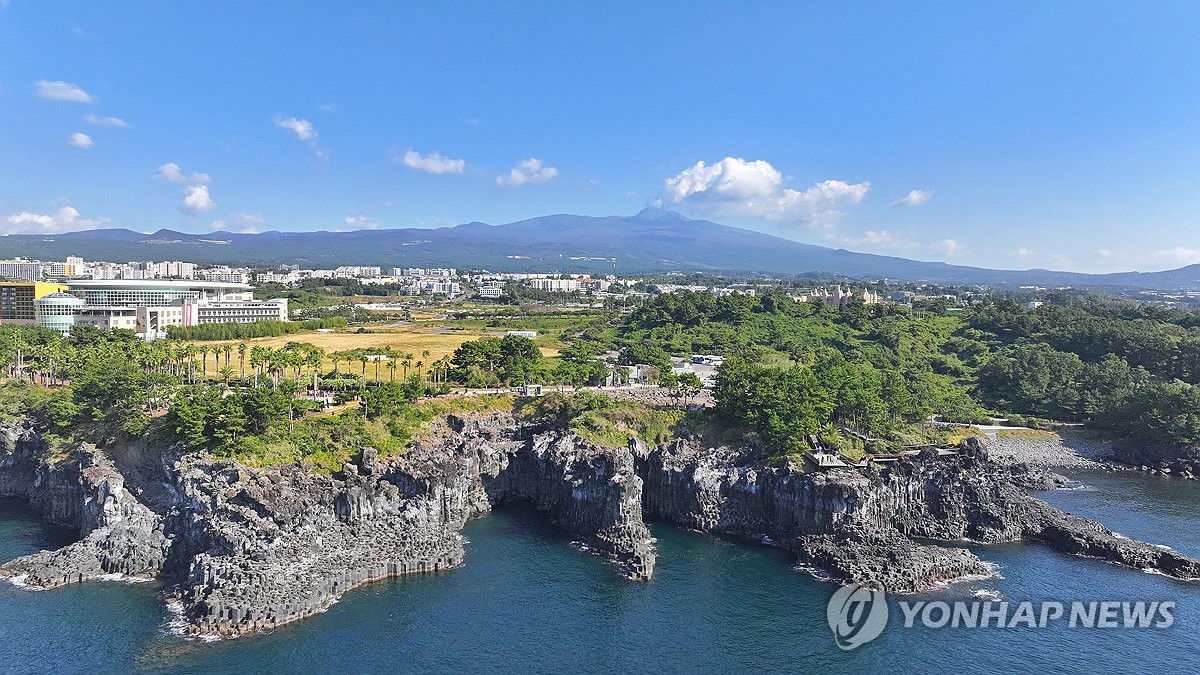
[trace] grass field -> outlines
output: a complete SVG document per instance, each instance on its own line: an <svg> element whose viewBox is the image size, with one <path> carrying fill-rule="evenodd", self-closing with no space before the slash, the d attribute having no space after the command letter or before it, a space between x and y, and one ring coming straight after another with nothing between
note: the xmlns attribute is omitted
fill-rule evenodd
<svg viewBox="0 0 1200 675"><path fill-rule="evenodd" d="M382 329L375 328L369 333L357 333L351 330L330 333L308 332L272 337L249 339L244 341L250 346L259 345L278 348L291 342L312 344L330 353L362 348L389 347L398 351L413 354L414 360L423 360L427 365L451 353L463 342L494 334L494 332L477 329L468 329L449 331L414 326ZM540 347L544 356L555 356L559 351L552 347ZM209 345L236 344L240 341L221 342L198 342L197 345ZM332 368L332 361L327 356L322 369ZM423 357L422 352L428 350L430 357ZM236 352L231 359L236 364L237 357Z"/></svg>

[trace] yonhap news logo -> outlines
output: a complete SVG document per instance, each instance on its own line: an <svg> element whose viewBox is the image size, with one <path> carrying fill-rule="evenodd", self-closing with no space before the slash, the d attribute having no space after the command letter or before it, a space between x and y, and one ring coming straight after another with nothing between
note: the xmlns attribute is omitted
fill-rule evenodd
<svg viewBox="0 0 1200 675"><path fill-rule="evenodd" d="M871 589L855 584L839 589L831 598L827 607L827 621L834 635L836 644L843 650L852 650L877 638L888 624L889 610L884 591Z"/></svg>
<svg viewBox="0 0 1200 675"><path fill-rule="evenodd" d="M1058 624L1073 629L1170 629L1175 623L1176 602L1168 600L1148 601L1025 601L981 600L948 602L915 600L896 602L902 617L901 628L910 629L918 626L928 629L960 628L973 629L1044 629ZM854 584L840 588L834 593L827 606L827 620L839 648L848 652L878 638L889 624L889 605L884 592Z"/></svg>

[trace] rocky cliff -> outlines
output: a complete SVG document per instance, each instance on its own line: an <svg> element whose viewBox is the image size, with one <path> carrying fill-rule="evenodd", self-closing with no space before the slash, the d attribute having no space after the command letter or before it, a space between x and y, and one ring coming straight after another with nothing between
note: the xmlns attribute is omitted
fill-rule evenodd
<svg viewBox="0 0 1200 675"><path fill-rule="evenodd" d="M992 542L1029 538L1069 553L1095 556L1184 578L1200 577L1200 562L1117 536L1097 524L1063 514L1029 497L1011 481L1008 468L990 462L982 448L971 447L950 458L930 453L875 467L806 474L791 466L772 464L751 452L706 448L686 440L658 447L598 448L563 430L526 424L500 414L473 418L447 417L402 456L382 460L369 448L331 477L291 466L262 469L149 448L100 450L84 444L65 457L51 457L33 429L13 423L0 429L0 495L24 497L50 520L79 526L82 540L63 549L32 555L0 566L0 573L43 588L114 574L163 579L194 633L230 635L273 628L322 610L352 587L389 576L435 572L464 563L463 524L508 500L527 500L561 528L611 556L629 578L649 579L654 572L655 545L643 517L661 518L690 529L763 539L795 553L800 563L838 581L863 583L898 592L918 592L940 582L991 572L984 562L965 549L919 543L912 538Z"/></svg>

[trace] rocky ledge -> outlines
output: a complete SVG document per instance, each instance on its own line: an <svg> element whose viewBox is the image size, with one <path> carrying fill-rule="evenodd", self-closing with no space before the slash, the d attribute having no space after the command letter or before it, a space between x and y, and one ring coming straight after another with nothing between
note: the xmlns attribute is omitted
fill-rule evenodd
<svg viewBox="0 0 1200 675"><path fill-rule="evenodd" d="M322 610L354 586L391 576L437 572L464 564L462 530L467 520L510 500L528 501L565 531L612 557L621 572L632 579L650 579L655 565L654 541L643 518L658 517L689 529L767 540L796 554L798 564L839 582L855 582L906 594L944 582L991 573L991 567L965 548L920 543L916 540L997 542L1028 539L1068 553L1091 556L1184 579L1200 578L1200 561L1113 534L1096 523L1064 514L1028 496L1013 479L1013 468L990 461L981 443L968 443L957 456L939 457L935 451L865 468L806 473L790 465L771 464L753 451L703 447L689 440L651 448L636 442L625 448L599 448L566 431L519 423L501 414L471 418L448 417L403 456L381 459L369 448L331 477L292 466L256 470L236 463L140 447L99 449L84 444L66 457L50 458L37 432L15 423L0 428L0 496L22 496L50 520L79 527L81 540L58 551L46 551L0 565L0 576L21 578L26 585L48 587L114 575L161 579L180 606L191 633L229 636L273 628Z"/></svg>

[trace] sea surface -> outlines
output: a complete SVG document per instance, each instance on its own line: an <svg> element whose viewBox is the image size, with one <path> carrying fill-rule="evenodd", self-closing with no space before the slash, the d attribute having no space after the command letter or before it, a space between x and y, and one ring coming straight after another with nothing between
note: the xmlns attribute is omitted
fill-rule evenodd
<svg viewBox="0 0 1200 675"><path fill-rule="evenodd" d="M879 638L850 652L837 649L826 621L826 605L835 588L793 568L788 554L764 545L681 531L663 523L651 525L661 550L655 577L648 584L623 581L604 558L584 552L527 508L508 507L468 525L468 564L447 573L381 582L352 591L325 613L269 634L213 643L173 636L156 584L95 583L37 592L0 583L0 672L447 672L789 672L833 669L839 672L1093 672L1102 670L1180 672L1195 669L1200 643L1200 586L1095 561L1064 556L1032 543L972 548L997 566L1000 577L952 585L914 599L969 600L976 590L993 590L1009 601L1175 600L1175 624L1167 629L1072 629L1060 624L1047 629L905 628L894 597L889 625ZM1099 520L1118 532L1200 556L1200 483L1135 474L1075 473L1084 488L1038 494L1060 508ZM72 533L44 525L17 501L0 501L0 560L70 542Z"/></svg>

